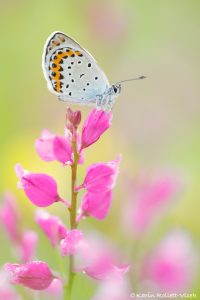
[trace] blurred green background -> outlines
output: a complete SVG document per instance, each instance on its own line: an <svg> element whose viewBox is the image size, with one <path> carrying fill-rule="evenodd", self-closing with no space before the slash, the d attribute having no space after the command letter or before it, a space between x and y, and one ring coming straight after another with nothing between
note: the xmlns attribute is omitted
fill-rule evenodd
<svg viewBox="0 0 200 300"><path fill-rule="evenodd" d="M43 172L54 176L58 182L61 194L69 196L70 181L68 172L55 163L46 163L40 160L34 148L34 142L44 128L61 135L64 127L66 104L60 102L48 91L41 67L41 59L45 40L55 30L62 31L76 39L80 44L91 52L107 75L111 83L139 75L146 75L148 79L124 84L121 96L117 100L114 110L113 126L99 142L86 151L86 164L80 168L80 182L87 164L99 161L108 161L117 157L120 152L123 156L120 174L110 215L104 222L91 221L85 222L84 227L91 226L106 233L115 242L120 243L121 237L118 231L118 212L124 200L126 188L124 173L132 177L141 169L171 169L179 173L184 183L184 189L179 200L159 227L152 231L151 239L156 239L170 228L178 226L190 232L198 248L200 239L200 223L199 219L200 203L200 97L200 54L200 20L199 16L200 4L199 0L168 0L164 1L156 0L79 0L68 1L36 0L32 1L24 0L0 0L1 62L1 83L0 87L1 101L0 152L1 166L0 191L11 190L18 196L18 202L23 214L23 222L26 227L35 228L33 217L35 209L16 187L16 177L14 173L14 164L20 162L24 168L34 172ZM39 248L39 259L45 259L49 244L41 233L42 244ZM1 251L0 263L11 260L6 245ZM50 211L66 219L65 212L56 204ZM84 107L81 108L84 118L91 109ZM82 278L82 285L88 286L90 281ZM0 236L0 243L5 242L5 236ZM50 253L48 249L49 261L54 264L50 257ZM82 299L88 299L87 293ZM88 296L92 292L88 288Z"/></svg>

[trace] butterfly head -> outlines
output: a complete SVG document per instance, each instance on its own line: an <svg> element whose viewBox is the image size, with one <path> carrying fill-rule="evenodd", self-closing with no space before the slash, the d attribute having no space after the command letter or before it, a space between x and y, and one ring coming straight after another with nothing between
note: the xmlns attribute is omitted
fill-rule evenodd
<svg viewBox="0 0 200 300"><path fill-rule="evenodd" d="M121 84L117 83L118 84L115 84L111 86L111 90L113 95L118 96L120 94L121 90Z"/></svg>

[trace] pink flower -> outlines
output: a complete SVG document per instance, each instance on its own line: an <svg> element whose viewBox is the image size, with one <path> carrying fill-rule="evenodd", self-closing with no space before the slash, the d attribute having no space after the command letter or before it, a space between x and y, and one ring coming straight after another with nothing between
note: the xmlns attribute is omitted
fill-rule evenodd
<svg viewBox="0 0 200 300"><path fill-rule="evenodd" d="M140 178L136 186L134 192L133 189L129 197L130 197L125 213L125 223L131 226L135 231L139 233L145 230L150 223L155 217L163 206L176 195L178 188L177 180L173 177L168 175L164 175L160 174L159 176L148 178Z"/></svg>
<svg viewBox="0 0 200 300"><path fill-rule="evenodd" d="M45 207L50 205L54 203L55 202L60 200L59 196L57 192L57 185L55 180L51 177L45 174L35 173L27 173L29 172L23 170L21 166L18 163L15 168L16 172L17 175L20 180L19 184L18 186L23 188L26 195L34 205L41 207Z"/></svg>
<svg viewBox="0 0 200 300"><path fill-rule="evenodd" d="M21 231L19 227L20 216L15 200L14 195L10 193L5 193L3 197L3 203L1 208L0 209L0 220L2 223L9 237L13 242L18 243L20 239L21 233Z"/></svg>
<svg viewBox="0 0 200 300"><path fill-rule="evenodd" d="M112 114L111 112L107 113L107 112L101 110L93 109L87 118L83 126L82 132L81 143L81 149L82 149L86 148L97 141L100 137L111 125Z"/></svg>
<svg viewBox="0 0 200 300"><path fill-rule="evenodd" d="M53 149L55 158L59 161L64 164L70 164L73 162L72 157L72 148L70 144L66 138L62 137L56 136L53 141Z"/></svg>
<svg viewBox="0 0 200 300"><path fill-rule="evenodd" d="M5 270L9 273L11 278L10 279L11 283L16 284L20 284L35 290L42 290L47 289L50 285L54 277L51 271L48 266L45 262L38 261L34 261L26 264L11 264L9 263L5 264Z"/></svg>
<svg viewBox="0 0 200 300"><path fill-rule="evenodd" d="M36 221L38 225L39 225L51 242L52 246L55 247L61 239L65 238L67 231L61 221L60 221L58 217L54 216L51 215L46 212L42 211L38 211L36 215Z"/></svg>
<svg viewBox="0 0 200 300"><path fill-rule="evenodd" d="M116 160L111 161L107 163L96 163L87 168L87 171L85 179L83 183L78 189L84 187L88 191L93 193L97 193L102 192L102 190L105 192L113 188L114 185L119 171L119 163L121 159L121 157Z"/></svg>
<svg viewBox="0 0 200 300"><path fill-rule="evenodd" d="M21 251L22 261L25 263L33 259L34 255L35 256L38 239L38 238L37 234L33 231L29 230L30 231L25 231L22 237L22 240L20 244L21 248Z"/></svg>
<svg viewBox="0 0 200 300"><path fill-rule="evenodd" d="M198 265L197 254L191 241L189 236L185 233L179 230L172 232L163 240L160 243L154 251L146 257L144 261L142 278L152 286L158 291L165 292L185 292L191 285L194 280L196 272L196 266Z"/></svg>
<svg viewBox="0 0 200 300"><path fill-rule="evenodd" d="M54 154L53 146L53 142L55 135L50 132L47 130L43 130L43 131L40 138L36 140L35 145L36 150L39 156L45 161L52 161L56 160Z"/></svg>
<svg viewBox="0 0 200 300"><path fill-rule="evenodd" d="M79 246L77 252L77 270L81 270L90 277L99 280L106 280L111 278L120 279L129 271L129 264L122 264L117 261L118 259L115 251L107 246L104 240L89 239L82 242Z"/></svg>
<svg viewBox="0 0 200 300"><path fill-rule="evenodd" d="M44 130L42 133L40 138L36 140L35 146L39 156L45 161L53 161L57 160L63 164L71 164L72 162L72 148L70 143L67 137L62 137L54 135L47 130Z"/></svg>
<svg viewBox="0 0 200 300"><path fill-rule="evenodd" d="M90 216L100 220L104 219L107 215L111 204L112 196L112 192L111 190L107 190L109 191L98 193L94 193L86 192L86 193L83 198L81 206L81 211L80 215L83 216Z"/></svg>
<svg viewBox="0 0 200 300"><path fill-rule="evenodd" d="M83 235L81 231L76 229L70 231L68 231L64 239L61 240L60 247L61 252L62 256L71 255L77 254L76 253L77 249L80 244L83 240Z"/></svg>

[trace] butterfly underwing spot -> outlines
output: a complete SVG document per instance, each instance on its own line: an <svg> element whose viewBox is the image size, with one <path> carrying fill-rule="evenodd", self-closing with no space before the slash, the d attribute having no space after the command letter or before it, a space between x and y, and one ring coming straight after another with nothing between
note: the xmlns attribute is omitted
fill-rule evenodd
<svg viewBox="0 0 200 300"><path fill-rule="evenodd" d="M80 78L84 76L86 74L82 73L84 74L80 74Z"/></svg>
<svg viewBox="0 0 200 300"><path fill-rule="evenodd" d="M68 85L67 83L66 88L69 88L69 84Z"/></svg>
<svg viewBox="0 0 200 300"><path fill-rule="evenodd" d="M91 67L91 63L88 63L88 67L90 68Z"/></svg>
<svg viewBox="0 0 200 300"><path fill-rule="evenodd" d="M95 80L98 80L98 77L96 75Z"/></svg>
<svg viewBox="0 0 200 300"><path fill-rule="evenodd" d="M69 96L73 95L71 94L73 93L69 92Z"/></svg>
<svg viewBox="0 0 200 300"><path fill-rule="evenodd" d="M72 79L71 82L74 82L74 79Z"/></svg>

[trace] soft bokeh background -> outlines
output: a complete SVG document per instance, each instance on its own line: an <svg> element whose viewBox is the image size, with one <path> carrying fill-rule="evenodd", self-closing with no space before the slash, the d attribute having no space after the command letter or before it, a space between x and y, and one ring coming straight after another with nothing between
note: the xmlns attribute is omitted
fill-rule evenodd
<svg viewBox="0 0 200 300"><path fill-rule="evenodd" d="M200 41L199 36L200 20L199 15L200 1L170 0L165 1L151 0L73 0L13 1L0 0L1 62L1 82L0 89L1 101L0 152L1 166L0 191L11 190L18 196L18 202L23 214L23 224L30 228L36 228L33 220L34 208L16 187L16 179L13 169L15 163L20 161L27 170L47 173L54 176L58 181L61 194L69 196L69 175L58 164L42 162L37 155L33 143L44 127L61 135L64 125L66 105L57 101L56 97L47 90L41 67L41 58L45 41L51 32L59 30L73 37L93 54L107 75L111 83L138 75L147 75L147 80L125 83L114 109L113 127L97 144L86 151L86 164L114 159L119 153L123 153L123 161L121 165L121 171L116 189L114 202L110 215L104 222L88 221L82 226L86 228L90 226L105 233L112 240L120 245L124 235L120 232L119 212L126 198L126 178L134 178L139 170L167 169L180 177L183 184L183 190L177 202L159 225L154 227L147 238L145 247L162 237L171 228L182 228L191 234L194 244L199 248L200 234L200 223L199 219L200 203L200 140L199 136L200 126L200 87L199 83L200 67ZM50 258L49 244L41 233L41 241L38 258L49 260L54 267L55 262ZM11 260L5 235L1 235L0 242L6 244L1 248L0 263ZM65 220L65 212L55 205L50 211L61 216ZM90 280L81 278L81 288L90 286ZM92 283L91 290L87 289L84 300L92 294ZM80 169L80 182L84 175L85 166ZM85 117L90 108L84 107L82 110Z"/></svg>

